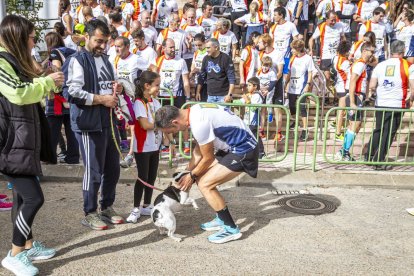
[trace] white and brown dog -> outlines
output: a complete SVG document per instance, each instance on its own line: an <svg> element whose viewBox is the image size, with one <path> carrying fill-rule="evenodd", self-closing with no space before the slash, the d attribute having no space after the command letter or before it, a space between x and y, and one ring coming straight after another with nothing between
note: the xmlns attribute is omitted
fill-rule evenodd
<svg viewBox="0 0 414 276"><path fill-rule="evenodd" d="M181 211L183 206L188 205L192 205L194 209L198 210L198 206L194 199L190 198L188 192L182 191L175 187L176 186L171 185L160 194L156 198L154 202L154 207L151 212L151 216L154 223L159 229L161 235L167 234L169 237L178 242L182 242L182 239L174 235L176 228L176 222L175 213ZM189 173L187 170L183 172L175 173L173 176L175 181L178 182L185 175Z"/></svg>

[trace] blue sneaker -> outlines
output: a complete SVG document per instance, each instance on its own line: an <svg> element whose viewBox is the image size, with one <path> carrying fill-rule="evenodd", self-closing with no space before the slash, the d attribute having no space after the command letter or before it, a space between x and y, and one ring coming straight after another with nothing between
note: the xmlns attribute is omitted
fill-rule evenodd
<svg viewBox="0 0 414 276"><path fill-rule="evenodd" d="M216 231L220 230L224 226L224 222L216 216L216 218L209 222L201 224L200 226L201 228L202 229L206 231Z"/></svg>
<svg viewBox="0 0 414 276"><path fill-rule="evenodd" d="M51 248L46 248L41 242L35 241L34 241L31 249L27 250L27 256L30 260L34 261L39 260L46 260L51 258L56 254L56 250Z"/></svg>
<svg viewBox="0 0 414 276"><path fill-rule="evenodd" d="M242 235L239 228L238 227L234 228L229 227L231 226L224 225L224 227L219 231L209 236L208 239L210 242L219 244L224 243L230 241L239 239Z"/></svg>
<svg viewBox="0 0 414 276"><path fill-rule="evenodd" d="M38 268L35 267L27 256L27 251L24 251L20 253L13 257L11 255L11 251L9 251L9 252L5 258L3 259L1 263L3 267L7 269L16 275L37 275L39 272Z"/></svg>
<svg viewBox="0 0 414 276"><path fill-rule="evenodd" d="M274 114L270 113L268 115L268 121L269 123L273 122L273 115Z"/></svg>
<svg viewBox="0 0 414 276"><path fill-rule="evenodd" d="M13 188L13 187L12 183L8 182L7 185L8 190L12 190Z"/></svg>

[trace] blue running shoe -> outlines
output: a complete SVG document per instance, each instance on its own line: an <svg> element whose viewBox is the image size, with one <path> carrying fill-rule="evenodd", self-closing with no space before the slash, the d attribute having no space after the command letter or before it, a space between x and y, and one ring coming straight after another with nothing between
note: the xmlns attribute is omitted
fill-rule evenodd
<svg viewBox="0 0 414 276"><path fill-rule="evenodd" d="M27 251L27 256L31 261L42 260L46 260L51 258L56 254L56 250L51 248L46 248L41 242L35 241L34 240L32 247L32 248Z"/></svg>
<svg viewBox="0 0 414 276"><path fill-rule="evenodd" d="M273 122L273 113L269 113L268 116L268 121L269 123Z"/></svg>
<svg viewBox="0 0 414 276"><path fill-rule="evenodd" d="M37 275L39 272L38 268L35 267L27 256L27 251L24 251L18 254L13 257L11 255L11 251L9 251L6 258L3 259L1 263L3 267L7 269L16 275Z"/></svg>
<svg viewBox="0 0 414 276"><path fill-rule="evenodd" d="M209 222L201 224L200 226L201 228L202 229L206 231L216 231L220 230L224 226L224 222L216 216L216 218Z"/></svg>
<svg viewBox="0 0 414 276"><path fill-rule="evenodd" d="M8 190L12 190L13 188L13 187L12 183L8 182L7 186Z"/></svg>
<svg viewBox="0 0 414 276"><path fill-rule="evenodd" d="M219 244L239 239L242 235L239 228L238 227L234 228L229 227L231 226L224 225L224 227L219 231L213 234L208 237L208 240L213 243Z"/></svg>

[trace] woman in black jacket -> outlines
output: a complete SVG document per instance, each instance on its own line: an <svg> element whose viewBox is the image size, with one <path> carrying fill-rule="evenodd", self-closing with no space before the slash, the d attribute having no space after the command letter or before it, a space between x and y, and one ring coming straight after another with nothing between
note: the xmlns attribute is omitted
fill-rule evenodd
<svg viewBox="0 0 414 276"><path fill-rule="evenodd" d="M63 73L57 72L45 77L38 77L30 54L31 50L35 45L34 41L35 35L34 25L25 18L15 15L8 15L3 20L0 26L0 172L6 176L9 182L13 184L13 191L14 203L12 211L13 233L12 248L7 255L1 262L3 266L15 274L34 275L38 273L38 269L32 265L32 260L48 259L55 255L55 250L46 248L41 243L34 241L31 228L36 214L44 202L43 193L38 178L41 173L40 161L50 161L51 150L48 141L48 125L39 103L45 95L63 84L64 78Z"/></svg>

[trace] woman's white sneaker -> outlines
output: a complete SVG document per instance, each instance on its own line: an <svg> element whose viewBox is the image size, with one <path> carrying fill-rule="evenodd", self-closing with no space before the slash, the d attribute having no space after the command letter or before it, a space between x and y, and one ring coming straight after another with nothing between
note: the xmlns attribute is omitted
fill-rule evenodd
<svg viewBox="0 0 414 276"><path fill-rule="evenodd" d="M153 208L153 205L149 205L146 207L140 207L140 211L141 215L146 216L150 216Z"/></svg>
<svg viewBox="0 0 414 276"><path fill-rule="evenodd" d="M140 217L141 216L140 211L140 209L136 208L135 208L130 212L132 213L128 216L127 221L127 222L132 223L137 223L137 221Z"/></svg>

